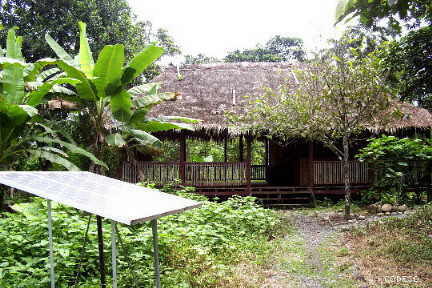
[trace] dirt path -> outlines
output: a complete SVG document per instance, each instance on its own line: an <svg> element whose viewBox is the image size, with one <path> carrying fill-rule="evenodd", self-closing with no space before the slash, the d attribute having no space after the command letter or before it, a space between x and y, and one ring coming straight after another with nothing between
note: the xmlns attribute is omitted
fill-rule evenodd
<svg viewBox="0 0 432 288"><path fill-rule="evenodd" d="M302 288L365 287L364 278L360 273L355 263L350 259L348 250L343 241L343 233L355 226L362 226L373 221L381 221L385 218L392 217L405 217L409 214L385 216L369 216L346 221L341 213L310 211L285 211L284 214L295 229L284 237L276 251L278 255L272 261L274 262L263 285L259 285L260 288Z"/></svg>
<svg viewBox="0 0 432 288"><path fill-rule="evenodd" d="M339 223L335 225L330 221L326 221L322 215L308 215L299 211L286 211L286 216L293 225L293 232L286 235L280 244L279 254L275 260L269 276L259 288L296 288L359 287L353 277L353 270L350 268L345 268L346 264L341 262L337 255L344 251L344 246L337 240L341 239L341 230L350 225L347 223Z"/></svg>
<svg viewBox="0 0 432 288"><path fill-rule="evenodd" d="M295 226L299 234L305 241L305 257L304 262L311 270L317 274L317 276L299 275L301 281L302 287L309 288L318 288L325 287L321 284L322 280L320 276L324 271L323 264L321 260L320 252L318 249L323 242L329 235L336 231L329 225L324 225L315 217L298 214L293 217Z"/></svg>

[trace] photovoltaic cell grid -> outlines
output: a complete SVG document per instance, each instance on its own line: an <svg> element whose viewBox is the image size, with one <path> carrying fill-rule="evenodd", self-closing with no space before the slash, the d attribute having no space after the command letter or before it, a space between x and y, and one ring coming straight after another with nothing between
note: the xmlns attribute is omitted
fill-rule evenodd
<svg viewBox="0 0 432 288"><path fill-rule="evenodd" d="M107 177L88 172L27 172L8 171L4 172L0 172L0 183L32 194L47 199L122 223L131 225L199 207L201 203L173 195L161 192L155 189L146 188L131 184Z"/></svg>

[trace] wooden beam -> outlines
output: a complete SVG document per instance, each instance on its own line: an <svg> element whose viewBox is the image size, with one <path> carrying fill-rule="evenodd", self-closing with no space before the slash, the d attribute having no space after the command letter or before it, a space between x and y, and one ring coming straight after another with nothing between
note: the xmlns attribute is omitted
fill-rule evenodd
<svg viewBox="0 0 432 288"><path fill-rule="evenodd" d="M186 138L184 134L181 134L180 139L180 147L179 158L180 162L186 162L187 154L187 149Z"/></svg>
<svg viewBox="0 0 432 288"><path fill-rule="evenodd" d="M265 151L265 163L264 163L266 167L269 166L269 141L266 137L264 141Z"/></svg>
<svg viewBox="0 0 432 288"><path fill-rule="evenodd" d="M310 142L308 146L308 162L309 182L308 188L311 194L312 200L314 207L316 207L317 206L316 199L313 186L314 186L314 169L313 165L314 155L314 143L312 142Z"/></svg>
<svg viewBox="0 0 432 288"><path fill-rule="evenodd" d="M227 138L224 138L224 162L227 162L228 159L227 154Z"/></svg>
<svg viewBox="0 0 432 288"><path fill-rule="evenodd" d="M246 160L247 164L246 169L247 187L247 191L251 196L251 171L252 153L252 139L251 137L247 137L246 139L247 143L246 148Z"/></svg>
<svg viewBox="0 0 432 288"><path fill-rule="evenodd" d="M180 136L180 145L179 154L180 166L179 173L180 179L182 182L182 184L185 184L186 180L185 162L187 161L187 144L185 135L182 133Z"/></svg>

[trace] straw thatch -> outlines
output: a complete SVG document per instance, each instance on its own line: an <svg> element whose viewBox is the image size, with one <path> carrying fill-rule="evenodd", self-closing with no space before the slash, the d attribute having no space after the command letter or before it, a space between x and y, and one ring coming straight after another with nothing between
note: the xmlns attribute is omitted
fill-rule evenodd
<svg viewBox="0 0 432 288"><path fill-rule="evenodd" d="M164 72L154 79L154 82L161 82L164 91L177 92L181 95L176 101L165 102L152 108L151 116L164 115L173 115L201 119L201 123L197 124L195 132L187 132L189 137L212 138L216 139L227 136L233 136L242 133L237 127L233 127L227 120L225 112L238 113L243 113L247 103L255 97L263 94L266 87L277 91L282 84L295 84L297 80L292 70L302 68L288 63L216 63L218 64L190 65L180 67L170 66ZM391 123L388 127L381 127L388 131L393 131L404 128L430 128L432 124L432 116L427 110L404 103L400 103L399 109L404 113L404 117ZM380 130L380 127L372 127L371 130ZM171 131L164 136L174 136Z"/></svg>

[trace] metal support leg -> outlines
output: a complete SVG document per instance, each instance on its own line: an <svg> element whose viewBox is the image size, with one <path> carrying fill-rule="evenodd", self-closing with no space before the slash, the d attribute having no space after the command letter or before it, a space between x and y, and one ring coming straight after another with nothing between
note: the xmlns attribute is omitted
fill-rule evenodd
<svg viewBox="0 0 432 288"><path fill-rule="evenodd" d="M52 213L51 200L47 200L48 214L48 224L49 244L49 255L50 275L50 282L51 288L55 288L55 277L54 264L53 245L52 226Z"/></svg>
<svg viewBox="0 0 432 288"><path fill-rule="evenodd" d="M156 288L160 288L161 287L160 278L160 272L159 255L157 227L157 219L155 219L151 221L152 225L153 239L153 251L154 253L153 258L154 262L155 280L155 286Z"/></svg>
<svg viewBox="0 0 432 288"><path fill-rule="evenodd" d="M97 226L98 240L99 260L100 280L100 286L101 288L105 288L107 287L106 282L105 265L104 248L103 229L102 222L102 218L101 216L97 216Z"/></svg>
<svg viewBox="0 0 432 288"><path fill-rule="evenodd" d="M117 269L116 260L117 256L116 239L116 232L115 221L111 221L111 232L112 252L112 288L117 288Z"/></svg>

